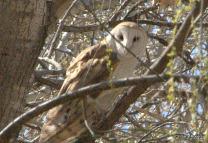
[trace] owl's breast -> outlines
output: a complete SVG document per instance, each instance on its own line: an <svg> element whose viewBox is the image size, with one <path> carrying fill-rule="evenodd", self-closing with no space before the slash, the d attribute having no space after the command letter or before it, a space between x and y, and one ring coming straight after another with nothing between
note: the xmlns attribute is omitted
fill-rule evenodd
<svg viewBox="0 0 208 143"><path fill-rule="evenodd" d="M114 71L111 77L110 78L116 79L129 77L134 76L134 71L136 66L138 62L136 58L132 57L130 58L124 58L120 60L120 61L114 70Z"/></svg>
<svg viewBox="0 0 208 143"><path fill-rule="evenodd" d="M138 62L136 58L123 58L125 59L121 59L111 75L109 79L110 80L114 80L122 78L130 77L135 76L134 73L135 68ZM109 110L115 101L118 96L119 95L126 90L127 90L128 87L114 88L113 87L109 90L106 90L101 93L96 99L97 102L100 103L101 108L106 111Z"/></svg>

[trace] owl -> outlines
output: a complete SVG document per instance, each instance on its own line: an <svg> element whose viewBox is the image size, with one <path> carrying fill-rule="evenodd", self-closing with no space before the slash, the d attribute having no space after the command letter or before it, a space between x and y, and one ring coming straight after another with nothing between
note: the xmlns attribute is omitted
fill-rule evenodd
<svg viewBox="0 0 208 143"><path fill-rule="evenodd" d="M98 44L87 48L80 53L71 63L68 68L66 74L66 78L58 94L59 95L67 92L71 92L75 90L84 86L103 81L122 78L132 76L136 66L138 63L138 57L140 58L145 56L145 52L147 41L147 35L145 31L137 24L133 22L122 22L112 29L107 37L102 41ZM96 94L88 94L87 92L85 98L68 101L62 105L52 108L46 115L47 119L46 123L43 125L41 133L39 142L41 143L45 142L50 143L59 143L67 139L68 140L73 139L82 134L89 131L86 125L86 121L92 129L102 118L105 114L112 106L119 94L120 94L127 88L123 88L113 89L113 86L111 90L94 93Z"/></svg>

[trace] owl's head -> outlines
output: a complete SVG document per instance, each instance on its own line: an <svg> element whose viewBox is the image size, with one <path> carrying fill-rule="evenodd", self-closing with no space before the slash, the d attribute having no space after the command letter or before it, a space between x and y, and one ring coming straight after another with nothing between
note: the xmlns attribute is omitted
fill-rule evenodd
<svg viewBox="0 0 208 143"><path fill-rule="evenodd" d="M123 56L127 57L131 57L132 56L125 48L125 47L132 51L135 55L141 57L145 55L145 50L147 42L147 35L145 31L135 23L133 22L123 22L119 24L114 28L113 28L109 35L107 36L106 40L108 45L113 48L114 51L117 52L119 57L123 57Z"/></svg>

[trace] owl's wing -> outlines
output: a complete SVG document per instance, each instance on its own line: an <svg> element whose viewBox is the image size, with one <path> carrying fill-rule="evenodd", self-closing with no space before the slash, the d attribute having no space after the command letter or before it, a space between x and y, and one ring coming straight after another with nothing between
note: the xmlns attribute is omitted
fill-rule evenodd
<svg viewBox="0 0 208 143"><path fill-rule="evenodd" d="M91 47L87 48L80 53L70 65L67 70L66 74L66 78L59 92L59 95L64 93L67 91L71 91L78 88L83 86L89 84L90 82L95 83L95 81L100 75L101 74L105 77L108 76L108 71L106 71L108 67L106 66L108 61L108 60L113 61L114 64L111 66L114 66L116 62L117 58L115 53L110 53L106 46L106 44L102 43ZM100 73L103 70L104 73Z"/></svg>
<svg viewBox="0 0 208 143"><path fill-rule="evenodd" d="M108 50L106 44L99 44L88 48L81 52L77 57L70 65L67 70L67 76L59 93L59 95L68 92L75 90L79 88L90 84L95 83L108 79L110 73L109 66L114 69L118 62L117 55L110 50ZM40 142L46 142L55 143L60 142L68 138L81 134L83 130L87 130L83 122L84 120L82 108L81 99L76 99L72 101L69 101L65 104L57 106L50 110L47 114L47 121L42 128L40 138ZM87 108L87 117L89 114L89 121L91 125L97 116L92 116L96 112L91 103L88 103ZM96 95L89 95L96 97L99 93Z"/></svg>

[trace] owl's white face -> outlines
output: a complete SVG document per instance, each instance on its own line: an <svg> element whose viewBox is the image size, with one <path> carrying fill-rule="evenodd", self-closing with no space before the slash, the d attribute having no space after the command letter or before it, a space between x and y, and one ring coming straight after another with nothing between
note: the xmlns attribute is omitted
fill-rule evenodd
<svg viewBox="0 0 208 143"><path fill-rule="evenodd" d="M111 35L108 36L107 39L108 42L113 49L114 50L118 53L119 57L132 57L132 56L125 48L125 47L132 51L135 55L141 57L145 55L145 49L147 42L147 35L145 31L141 28L137 26L135 27L130 27L127 25L118 25L111 31ZM114 38L114 37L117 39L116 41Z"/></svg>

